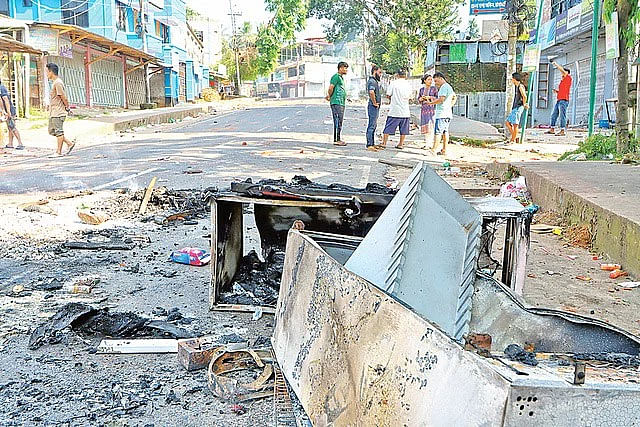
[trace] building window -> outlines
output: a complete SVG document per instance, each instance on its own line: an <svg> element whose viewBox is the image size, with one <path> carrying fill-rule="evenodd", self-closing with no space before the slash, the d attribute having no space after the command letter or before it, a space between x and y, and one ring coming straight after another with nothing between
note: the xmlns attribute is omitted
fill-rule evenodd
<svg viewBox="0 0 640 427"><path fill-rule="evenodd" d="M32 0L23 0L23 6L26 7L32 7Z"/></svg>
<svg viewBox="0 0 640 427"><path fill-rule="evenodd" d="M9 16L9 1L7 0L0 0L0 14L6 15Z"/></svg>
<svg viewBox="0 0 640 427"><path fill-rule="evenodd" d="M125 5L121 3L117 2L117 22L116 24L117 30L122 31L126 31L127 27L127 10Z"/></svg>
<svg viewBox="0 0 640 427"><path fill-rule="evenodd" d="M299 64L298 74L301 76L305 74L305 64L301 64L300 66Z"/></svg>
<svg viewBox="0 0 640 427"><path fill-rule="evenodd" d="M85 28L89 26L88 13L88 0L61 0L62 22L64 24L76 25Z"/></svg>
<svg viewBox="0 0 640 427"><path fill-rule="evenodd" d="M170 42L169 35L169 30L168 26L158 21L155 21L155 32L157 37L161 38L163 43L168 43Z"/></svg>
<svg viewBox="0 0 640 427"><path fill-rule="evenodd" d="M292 68L288 68L287 74L288 72L288 77L293 77L297 76L297 68L295 67L290 67Z"/></svg>
<svg viewBox="0 0 640 427"><path fill-rule="evenodd" d="M557 16L566 10L566 0L552 0L551 3L551 18L553 18Z"/></svg>

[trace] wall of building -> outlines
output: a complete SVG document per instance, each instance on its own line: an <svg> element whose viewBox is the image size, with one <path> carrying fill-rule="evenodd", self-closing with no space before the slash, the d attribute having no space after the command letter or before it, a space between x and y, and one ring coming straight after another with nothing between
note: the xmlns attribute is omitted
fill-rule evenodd
<svg viewBox="0 0 640 427"><path fill-rule="evenodd" d="M570 125L586 126L588 124L591 54L591 38L575 37L564 46L562 54L553 60L569 69L573 80L569 106L567 114ZM596 69L596 90L595 121L597 125L598 120L607 118L605 99L617 97L617 79L615 75L616 60L605 60L605 40L603 36L598 39L598 55ZM549 91L551 98L547 109L542 109L535 107L533 111L534 125L543 124L549 124L556 99L555 94ZM557 88L561 78L561 73L553 67L550 67L549 80L552 88ZM547 52L543 51L541 55L541 61L548 61ZM616 117L612 103L610 109L612 120ZM538 90L538 81L533 89ZM537 93L532 98L537 101Z"/></svg>

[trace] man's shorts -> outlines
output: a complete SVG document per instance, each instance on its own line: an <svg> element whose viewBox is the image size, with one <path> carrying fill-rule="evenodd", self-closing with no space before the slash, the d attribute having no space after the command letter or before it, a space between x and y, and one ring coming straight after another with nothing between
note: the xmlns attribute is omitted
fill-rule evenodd
<svg viewBox="0 0 640 427"><path fill-rule="evenodd" d="M435 135L442 135L445 133L449 133L450 120L452 120L449 118L436 118L435 123L435 132L434 130Z"/></svg>
<svg viewBox="0 0 640 427"><path fill-rule="evenodd" d="M400 135L409 135L410 118L387 117L385 127L382 134L394 135L398 127L400 131Z"/></svg>
<svg viewBox="0 0 640 427"><path fill-rule="evenodd" d="M510 113L507 119L508 122L515 125L520 125L521 117L522 114L524 110L524 106L518 106L520 107L513 108Z"/></svg>
<svg viewBox="0 0 640 427"><path fill-rule="evenodd" d="M15 130L16 128L15 120L13 116L12 118L11 116L7 118L7 125L9 130Z"/></svg>
<svg viewBox="0 0 640 427"><path fill-rule="evenodd" d="M63 128L63 124L65 120L65 117L51 117L49 120L49 124L48 131L50 135L57 137L63 136L64 134Z"/></svg>

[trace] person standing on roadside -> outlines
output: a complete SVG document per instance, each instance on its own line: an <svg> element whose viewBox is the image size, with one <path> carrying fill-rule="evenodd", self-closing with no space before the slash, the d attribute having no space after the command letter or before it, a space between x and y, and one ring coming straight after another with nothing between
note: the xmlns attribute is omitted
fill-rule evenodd
<svg viewBox="0 0 640 427"><path fill-rule="evenodd" d="M367 84L367 88L369 96L368 107L368 125L366 133L366 148L371 151L379 151L375 146L375 131L377 127L377 122L379 115L381 102L380 81L382 74L382 70L378 65L373 65L369 79Z"/></svg>
<svg viewBox="0 0 640 427"><path fill-rule="evenodd" d="M436 72L433 77L435 85L438 89L437 99L432 97L427 101L430 105L435 105L435 140L433 149L434 153L438 148L441 140L442 142L442 150L436 153L439 155L446 156L446 150L450 135L449 129L451 120L453 115L452 109L456 95L451 85L445 81L444 74L440 72Z"/></svg>
<svg viewBox="0 0 640 427"><path fill-rule="evenodd" d="M420 90L418 96L418 100L421 105L421 132L424 136L426 149L433 150L434 139L435 113L435 107L427 102L431 99L437 98L438 90L433 84L433 77L429 74L425 74L421 80L424 86Z"/></svg>
<svg viewBox="0 0 640 427"><path fill-rule="evenodd" d="M64 84L58 75L59 69L55 63L48 63L46 66L48 79L52 81L49 110L50 115L48 131L50 135L55 136L57 140L57 149L54 157L59 157L63 155L62 152L63 145L66 144L68 148L65 155L69 155L75 146L75 142L70 142L64 135L63 125L66 118L70 111L69 101L66 95Z"/></svg>
<svg viewBox="0 0 640 427"><path fill-rule="evenodd" d="M349 67L346 62L338 62L338 72L331 77L328 93L325 99L330 102L333 120L333 132L334 140L333 144L339 146L346 146L346 143L341 139L342 123L343 125L346 97L346 91L344 83L344 75L346 75Z"/></svg>
<svg viewBox="0 0 640 427"><path fill-rule="evenodd" d="M11 101L10 94L7 88L4 84L0 83L0 94L2 110L1 111L6 119L8 130L8 143L4 148L10 149L23 150L24 146L22 143L20 135L17 129L15 121L17 113L15 107ZM13 141L14 135L18 142L17 146L13 147Z"/></svg>
<svg viewBox="0 0 640 427"><path fill-rule="evenodd" d="M390 135L394 134L398 127L400 131L400 140L395 149L403 149L405 140L410 130L410 114L409 99L413 96L410 85L406 78L408 72L402 68L397 74L397 78L390 84L387 90L387 95L391 100L390 108L383 133L383 142L377 149L384 149Z"/></svg>
<svg viewBox="0 0 640 427"><path fill-rule="evenodd" d="M572 83L572 78L570 74L570 70L566 69L558 64L554 61L550 62L559 70L562 76L558 89L553 89L553 92L557 94L557 99L551 119L550 128L545 134L552 134L558 136L563 136L566 134L567 120L567 111ZM559 117L560 123L560 131L557 135L555 132L555 126Z"/></svg>
<svg viewBox="0 0 640 427"><path fill-rule="evenodd" d="M527 95L525 87L522 81L522 75L517 72L512 74L512 82L515 87L515 94L512 106L512 109L505 123L506 128L510 133L510 143L514 143L518 142L518 135L522 112L529 108L527 101Z"/></svg>

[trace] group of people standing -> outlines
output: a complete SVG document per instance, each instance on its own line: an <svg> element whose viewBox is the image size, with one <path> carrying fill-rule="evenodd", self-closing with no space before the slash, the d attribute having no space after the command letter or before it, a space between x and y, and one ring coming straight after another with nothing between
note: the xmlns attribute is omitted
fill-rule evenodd
<svg viewBox="0 0 640 427"><path fill-rule="evenodd" d="M383 73L381 67L373 64L367 84L368 104L367 108L368 122L366 133L366 148L370 151L379 151L385 149L389 137L399 130L400 139L395 149L403 149L406 137L409 133L411 116L410 111L410 101L413 92L407 78L407 70L401 70L396 73L396 77L387 88L386 95L390 100L390 107L383 132L383 138L381 144L375 144L375 136L382 100L380 81ZM424 147L435 155L445 155L450 136L449 128L453 115L453 107L456 101L456 95L451 85L447 82L443 73L437 71L432 75L427 73L421 78L422 85L417 96L417 102L421 105L420 126L421 132L424 136ZM348 70L348 64L341 61L338 65L338 71L331 79L327 99L332 107L334 144L340 146L346 145L341 136L346 100L346 90L344 84L344 77ZM547 133L563 137L567 124L566 113L572 81L569 70L552 61L562 76L558 89L553 89L558 98L551 118L551 126ZM509 143L517 143L522 115L529 107L523 75L517 72L512 74L512 82L515 87L515 94L511 110L505 124ZM555 126L559 119L560 133L555 133Z"/></svg>
<svg viewBox="0 0 640 427"><path fill-rule="evenodd" d="M409 135L411 118L410 109L410 101L413 96L413 91L407 77L407 71L403 69L397 72L395 78L387 87L386 95L390 100L390 107L383 132L383 138L380 144L375 144L375 133L382 103L382 96L380 82L383 72L380 66L373 65L367 84L368 104L367 108L368 116L368 124L366 132L366 149L370 151L379 151L385 149L390 135L394 135L398 130L400 134L399 142L394 148L403 149L405 144L406 136ZM423 86L419 91L417 100L421 106L420 125L425 141L424 147L434 154L445 155L449 136L449 127L453 114L452 110L455 103L456 95L450 84L446 82L445 77L441 72L437 72L432 75L426 74L422 79ZM332 77L326 99L330 102L334 126L334 145L343 146L347 145L341 137L342 127L346 97L346 91L344 87L344 77L348 69L348 64L341 62L338 66L338 72ZM442 149L437 151L441 142Z"/></svg>

